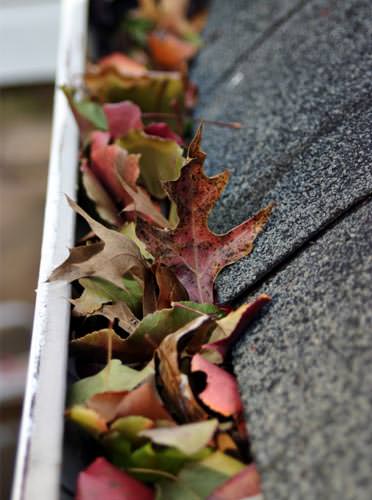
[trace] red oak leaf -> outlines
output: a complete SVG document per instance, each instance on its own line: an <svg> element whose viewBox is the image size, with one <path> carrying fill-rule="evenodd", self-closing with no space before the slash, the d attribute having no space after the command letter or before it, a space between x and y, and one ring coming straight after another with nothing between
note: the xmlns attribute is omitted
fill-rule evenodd
<svg viewBox="0 0 372 500"><path fill-rule="evenodd" d="M218 235L210 231L208 224L208 216L221 194L228 180L228 175L227 171L213 177L207 177L203 171L203 165L206 155L200 148L202 129L200 126L190 146L188 154L190 160L182 169L180 178L176 181L164 183L164 187L170 197L176 204L180 221L175 230L164 230L157 228L142 220L138 220L137 227L137 234L144 242L151 253L157 258L159 262L171 268L188 292L191 300L206 303L213 303L213 287L214 281L221 269L247 255L252 251L253 242L256 237L263 229L273 208L270 204L251 218L231 230L227 234Z"/></svg>
<svg viewBox="0 0 372 500"><path fill-rule="evenodd" d="M76 500L131 500L135 498L143 500L154 500L154 495L152 490L126 473L115 467L102 457L98 457L90 466L80 473L78 478Z"/></svg>
<svg viewBox="0 0 372 500"><path fill-rule="evenodd" d="M236 380L231 374L203 358L199 353L193 356L191 364L191 371L196 372L200 371L205 373L207 377L205 389L197 395L203 403L211 409L227 417L238 414L242 411L242 406Z"/></svg>

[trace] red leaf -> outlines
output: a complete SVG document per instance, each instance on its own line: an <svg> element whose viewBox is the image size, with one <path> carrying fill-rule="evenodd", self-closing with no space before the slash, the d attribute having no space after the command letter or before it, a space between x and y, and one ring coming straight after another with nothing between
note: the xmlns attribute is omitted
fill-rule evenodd
<svg viewBox="0 0 372 500"><path fill-rule="evenodd" d="M146 417L152 420L167 420L171 421L173 420L163 405L155 387L154 382L146 382L126 395L118 406L116 412L116 418L134 415L138 415Z"/></svg>
<svg viewBox="0 0 372 500"><path fill-rule="evenodd" d="M136 498L143 500L154 500L154 494L152 490L126 473L118 469L112 465L103 457L98 457L91 465L79 474L77 486L76 500L132 500Z"/></svg>
<svg viewBox="0 0 372 500"><path fill-rule="evenodd" d="M211 409L227 417L238 414L242 411L242 407L239 393L235 377L226 371L203 358L200 354L195 354L192 359L191 366L191 372L201 371L205 373L207 377L206 383L206 387L198 396L203 403Z"/></svg>
<svg viewBox="0 0 372 500"><path fill-rule="evenodd" d="M154 32L149 35L147 40L149 49L152 56L157 63L164 68L170 70L175 70L180 69L185 62L195 55L198 50L198 46L190 42L185 41L170 33L167 33L163 31Z"/></svg>
<svg viewBox="0 0 372 500"><path fill-rule="evenodd" d="M145 66L119 52L115 52L103 58L98 62L98 66L100 69L113 68L120 74L124 76L140 77L147 74L147 70Z"/></svg>
<svg viewBox="0 0 372 500"><path fill-rule="evenodd" d="M109 104L104 104L103 109L107 119L109 131L113 138L118 138L127 135L130 130L136 129L143 130L143 125L141 117L141 111L138 106L130 101L123 101L119 103Z"/></svg>
<svg viewBox="0 0 372 500"><path fill-rule="evenodd" d="M221 194L228 180L228 175L226 171L214 177L207 177L203 171L203 165L206 155L200 149L202 128L200 127L189 149L189 156L191 160L182 169L180 178L173 182L164 182L164 187L170 198L176 203L180 222L175 230L163 230L152 226L145 221L138 220L137 227L137 234L145 243L151 254L157 258L158 262L170 267L187 290L191 300L206 303L213 303L213 283L220 270L252 252L253 241L262 230L268 219L272 209L270 205L259 212L254 216L225 234L217 235L210 231L208 227L208 216Z"/></svg>
<svg viewBox="0 0 372 500"><path fill-rule="evenodd" d="M155 123L151 123L144 128L145 133L167 139L174 140L178 145L183 145L183 139L179 135L172 131L168 124L164 122L157 122Z"/></svg>
<svg viewBox="0 0 372 500"><path fill-rule="evenodd" d="M255 465L251 464L245 468L235 476L229 479L215 490L208 498L207 500L239 500L248 499L252 497L255 497L261 493L260 477Z"/></svg>
<svg viewBox="0 0 372 500"><path fill-rule="evenodd" d="M118 169L122 177L130 186L135 187L137 178L140 172L138 159L138 155L128 154L124 149L117 145L108 145L109 134L102 132L92 132L91 155L92 162L91 167L93 171L117 201L121 201L125 205L133 201L121 185L117 177L117 171Z"/></svg>

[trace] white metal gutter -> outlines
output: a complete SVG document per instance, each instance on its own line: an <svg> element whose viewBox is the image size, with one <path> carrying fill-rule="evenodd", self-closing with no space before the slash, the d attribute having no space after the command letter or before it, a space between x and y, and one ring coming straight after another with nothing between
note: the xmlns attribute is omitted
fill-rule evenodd
<svg viewBox="0 0 372 500"><path fill-rule="evenodd" d="M75 199L77 178L78 142L78 130L64 96L58 88L62 83L77 82L84 69L85 61L87 13L87 0L62 0L59 51L57 65L56 86L53 125L41 260L25 399L21 426L12 496L12 500L57 500L59 496L59 489L62 455L63 421L66 381L67 353L70 313L69 301L70 287L65 282L45 283L51 271L66 258L68 247L74 246L75 215L66 203L64 192Z"/></svg>

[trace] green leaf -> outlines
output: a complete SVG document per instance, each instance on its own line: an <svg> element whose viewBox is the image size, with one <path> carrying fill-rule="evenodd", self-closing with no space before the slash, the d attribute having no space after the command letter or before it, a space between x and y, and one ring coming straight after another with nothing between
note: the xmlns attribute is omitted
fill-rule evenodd
<svg viewBox="0 0 372 500"><path fill-rule="evenodd" d="M74 405L66 412L66 416L71 420L95 436L108 431L105 419L92 409L87 408L81 405Z"/></svg>
<svg viewBox="0 0 372 500"><path fill-rule="evenodd" d="M155 28L155 24L152 20L144 18L138 17L129 17L122 23L122 28L123 32L129 36L137 45L141 47L146 48L147 40L147 35Z"/></svg>
<svg viewBox="0 0 372 500"><path fill-rule="evenodd" d="M140 433L140 435L151 439L154 443L162 445L174 447L186 455L191 455L196 453L206 446L212 438L218 426L218 422L215 418L207 421L180 425L173 427L168 427L145 430Z"/></svg>
<svg viewBox="0 0 372 500"><path fill-rule="evenodd" d="M127 416L119 418L111 425L111 429L119 432L122 437L132 443L135 443L142 440L144 439L138 436L140 432L150 428L154 425L152 420L148 418L141 416Z"/></svg>
<svg viewBox="0 0 372 500"><path fill-rule="evenodd" d="M157 491L156 500L205 500L220 484L224 483L229 476L220 472L199 464L189 464L181 471L175 480L167 479L158 481L157 486Z"/></svg>
<svg viewBox="0 0 372 500"><path fill-rule="evenodd" d="M85 315L93 314L101 308L105 304L112 302L124 302L131 310L138 317L141 313L143 290L139 283L131 276L127 276L122 279L123 283L123 289L106 280L98 277L84 278L79 280L80 285L84 288L82 295L77 299L70 301L75 305L74 312L78 314Z"/></svg>
<svg viewBox="0 0 372 500"><path fill-rule="evenodd" d="M135 223L133 222L129 222L125 224L120 228L120 233L122 234L134 242L138 247L142 255L145 259L153 261L154 259L152 255L146 250L146 246L144 244L137 236L135 230Z"/></svg>
<svg viewBox="0 0 372 500"><path fill-rule="evenodd" d="M131 131L127 136L118 140L118 143L130 153L141 154L140 161L140 178L151 195L160 199L165 198L166 195L161 182L174 180L178 179L185 160L182 155L182 149L175 141L154 136L148 135L141 131Z"/></svg>
<svg viewBox="0 0 372 500"><path fill-rule="evenodd" d="M202 461L201 464L206 466L212 469L220 472L229 476L232 476L238 473L246 467L246 465L239 461L225 454L220 451L215 451Z"/></svg>
<svg viewBox="0 0 372 500"><path fill-rule="evenodd" d="M95 394L110 391L130 391L138 385L154 371L150 368L146 367L139 371L123 365L119 360L115 359L110 361L103 370L93 376L82 379L72 385L69 394L69 406L82 404Z"/></svg>
<svg viewBox="0 0 372 500"><path fill-rule="evenodd" d="M90 130L97 129L106 131L108 128L107 120L105 114L101 105L88 99L78 100L75 98L76 90L72 87L64 86L60 87L67 99L81 131L82 132L86 132Z"/></svg>

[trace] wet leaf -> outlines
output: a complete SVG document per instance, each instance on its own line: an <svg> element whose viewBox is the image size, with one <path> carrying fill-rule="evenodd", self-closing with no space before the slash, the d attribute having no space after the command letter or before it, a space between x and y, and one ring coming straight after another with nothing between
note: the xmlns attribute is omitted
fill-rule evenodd
<svg viewBox="0 0 372 500"><path fill-rule="evenodd" d="M125 472L119 470L102 457L99 457L87 468L79 474L77 486L76 500L132 500L136 498L143 500L154 500L154 495L152 490L133 478Z"/></svg>
<svg viewBox="0 0 372 500"><path fill-rule="evenodd" d="M123 282L123 276L130 270L137 273L142 277L144 264L139 250L136 244L117 231L109 229L104 226L93 219L82 209L74 202L68 198L70 206L87 221L92 230L102 241L105 245L95 246L93 250L89 245L72 250L69 256L64 263L55 269L49 279L50 281L59 280L71 281L85 277L94 276L98 276L121 287Z"/></svg>
<svg viewBox="0 0 372 500"><path fill-rule="evenodd" d="M140 154L140 178L143 183L150 194L160 199L164 198L166 195L162 185L163 181L169 181L177 179L179 177L184 160L180 146L174 140L165 139L139 131L132 131L125 137L118 140L118 144L125 149L131 154Z"/></svg>
<svg viewBox="0 0 372 500"><path fill-rule="evenodd" d="M233 477L228 480L213 491L208 498L208 500L243 500L252 498L256 500L258 495L260 495L261 491L260 478L255 465L251 464L243 469L243 470Z"/></svg>
<svg viewBox="0 0 372 500"><path fill-rule="evenodd" d="M147 367L139 371L131 368L122 364L119 360L112 359L102 371L93 376L82 379L72 385L69 392L69 406L83 404L90 398L96 394L104 392L119 391L130 391L142 382L152 373L152 369Z"/></svg>
<svg viewBox="0 0 372 500"><path fill-rule="evenodd" d="M209 179L203 172L203 165L206 155L200 150L201 132L200 127L189 149L189 156L191 160L182 168L181 176L177 181L164 183L164 187L169 196L176 204L180 221L175 230L164 230L154 227L142 220L137 221L137 234L160 263L170 267L175 273L188 292L191 300L207 303L213 303L213 283L220 270L250 253L252 249L254 239L261 232L269 217L272 207L268 206L250 219L223 235L216 235L208 229L208 216L224 189L228 176L227 171Z"/></svg>
<svg viewBox="0 0 372 500"><path fill-rule="evenodd" d="M206 360L199 354L195 354L192 359L191 364L191 372L194 373L200 371L206 374L206 387L197 395L200 399L207 407L216 412L227 417L236 415L242 411L242 406L237 384L235 377L223 369Z"/></svg>
<svg viewBox="0 0 372 500"><path fill-rule="evenodd" d="M159 428L142 431L140 435L149 438L154 443L165 446L170 446L176 448L186 455L191 455L196 453L208 445L214 434L218 426L218 420L208 420L206 421L193 423L175 426L176 427Z"/></svg>

